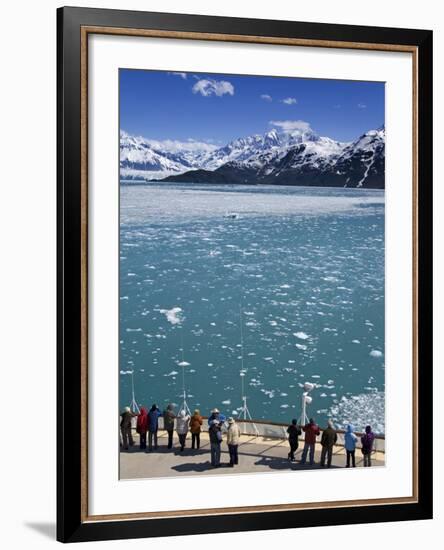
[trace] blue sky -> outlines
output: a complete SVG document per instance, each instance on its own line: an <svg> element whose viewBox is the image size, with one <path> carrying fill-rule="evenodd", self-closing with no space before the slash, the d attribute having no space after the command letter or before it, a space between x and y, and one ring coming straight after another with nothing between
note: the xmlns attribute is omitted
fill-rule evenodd
<svg viewBox="0 0 444 550"><path fill-rule="evenodd" d="M374 129L384 124L384 83L260 76L247 76L120 69L120 128L131 134L157 140L174 140L185 141L190 139L223 145L236 138L258 133L263 133L273 128L282 130L294 128L301 121L308 123L318 134L342 141L351 141L370 129Z"/></svg>

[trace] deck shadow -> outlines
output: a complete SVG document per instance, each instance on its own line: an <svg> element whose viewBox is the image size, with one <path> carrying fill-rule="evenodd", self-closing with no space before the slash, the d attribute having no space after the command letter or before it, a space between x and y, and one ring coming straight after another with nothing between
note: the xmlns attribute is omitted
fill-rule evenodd
<svg viewBox="0 0 444 550"><path fill-rule="evenodd" d="M308 464L302 464L299 462L291 462L287 459L282 457L261 457L258 461L254 462L254 465L263 466L267 466L272 469L279 470L322 470L335 469L340 467L332 464L330 468L325 467L321 467L319 463L316 463L312 465Z"/></svg>
<svg viewBox="0 0 444 550"><path fill-rule="evenodd" d="M175 447L174 451L174 455L176 456L185 457L190 456L188 457L203 455L203 454L208 455L210 451L209 447L205 448L201 447L200 449L195 449L187 448L185 447L184 451L180 451L180 449Z"/></svg>
<svg viewBox="0 0 444 550"><path fill-rule="evenodd" d="M208 470L213 470L216 472L221 468L229 467L227 464L221 464L220 468L216 468L212 466L210 460L202 463L189 463L173 466L170 468L178 472L202 472Z"/></svg>

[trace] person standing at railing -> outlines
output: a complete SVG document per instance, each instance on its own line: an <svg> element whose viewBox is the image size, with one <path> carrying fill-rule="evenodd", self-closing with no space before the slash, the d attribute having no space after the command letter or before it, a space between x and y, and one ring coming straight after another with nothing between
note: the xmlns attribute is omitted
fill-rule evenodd
<svg viewBox="0 0 444 550"><path fill-rule="evenodd" d="M344 437L344 441L346 452L347 459L346 466L347 468L350 467L350 458L353 467L356 467L355 458L356 443L358 438L354 433L354 429L353 425L349 424L348 423Z"/></svg>
<svg viewBox="0 0 444 550"><path fill-rule="evenodd" d="M167 449L171 449L173 445L174 421L176 417L175 415L174 408L173 404L169 403L167 407L163 414L164 422L164 428L168 435L168 440Z"/></svg>
<svg viewBox="0 0 444 550"><path fill-rule="evenodd" d="M121 414L121 420L120 425L122 438L122 442L124 450L128 450L129 446L134 446L134 441L132 435L132 429L131 422L133 417L137 416L137 414L131 411L130 407L125 407L123 412Z"/></svg>
<svg viewBox="0 0 444 550"><path fill-rule="evenodd" d="M153 448L153 439L154 441L154 448L157 449L158 447L158 420L162 415L162 414L156 404L153 404L148 414L148 450L151 452Z"/></svg>
<svg viewBox="0 0 444 550"><path fill-rule="evenodd" d="M222 437L221 424L217 419L213 419L213 420L209 428L210 447L211 457L211 462L212 466L216 468L220 467L220 460Z"/></svg>
<svg viewBox="0 0 444 550"><path fill-rule="evenodd" d="M212 409L211 413L208 419L208 426L211 427L212 423L215 421L220 422L218 423L222 424L226 421L226 417L216 408Z"/></svg>
<svg viewBox="0 0 444 550"><path fill-rule="evenodd" d="M200 449L200 439L201 427L203 423L203 420L199 410L197 408L191 417L190 424L190 429L192 437L192 449Z"/></svg>
<svg viewBox="0 0 444 550"><path fill-rule="evenodd" d="M297 420L293 419L291 423L287 429L289 445L290 445L290 451L288 454L288 459L293 462L295 461L295 453L298 448L299 444L299 437L302 433L301 427L297 425Z"/></svg>
<svg viewBox="0 0 444 550"><path fill-rule="evenodd" d="M238 464L238 448L240 440L240 431L239 427L235 421L231 416L228 420L229 426L227 432L227 442L229 450L230 460L229 466L233 467Z"/></svg>
<svg viewBox="0 0 444 550"><path fill-rule="evenodd" d="M371 429L371 425L367 425L365 429L365 433L361 437L361 442L362 446L361 450L363 455L364 467L371 467L371 454L373 450L374 440L375 440L375 436Z"/></svg>
<svg viewBox="0 0 444 550"><path fill-rule="evenodd" d="M136 432L139 434L140 444L140 450L146 449L146 441L148 426L148 415L147 411L145 407L141 407L140 412L137 416Z"/></svg>
<svg viewBox="0 0 444 550"><path fill-rule="evenodd" d="M311 417L309 423L304 426L303 430L305 433L305 440L304 447L301 459L301 465L305 464L308 452L309 452L309 461L310 465L314 465L314 460L316 437L320 434L320 430L318 426Z"/></svg>
<svg viewBox="0 0 444 550"><path fill-rule="evenodd" d="M321 467L325 467L325 460L327 456L327 467L330 468L332 460L333 448L338 439L337 434L335 428L334 430L333 422L329 419L327 428L323 430L321 441L322 450L320 463Z"/></svg>
<svg viewBox="0 0 444 550"><path fill-rule="evenodd" d="M178 435L180 446L180 451L183 452L189 427L190 420L190 416L186 414L185 410L181 410L176 420L176 430Z"/></svg>

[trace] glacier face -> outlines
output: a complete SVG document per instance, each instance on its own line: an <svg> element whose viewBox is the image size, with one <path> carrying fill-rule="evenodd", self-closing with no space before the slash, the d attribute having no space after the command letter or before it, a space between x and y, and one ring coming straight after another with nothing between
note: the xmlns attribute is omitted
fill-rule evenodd
<svg viewBox="0 0 444 550"><path fill-rule="evenodd" d="M318 135L310 128L297 129L290 132L280 132L274 129L264 134L257 134L236 139L222 147L192 141L184 143L171 141L163 142L132 136L122 131L120 137L120 178L122 182L158 180L204 183L230 183L304 185L347 187L384 188L385 144L385 128L370 130L352 142L345 143Z"/></svg>

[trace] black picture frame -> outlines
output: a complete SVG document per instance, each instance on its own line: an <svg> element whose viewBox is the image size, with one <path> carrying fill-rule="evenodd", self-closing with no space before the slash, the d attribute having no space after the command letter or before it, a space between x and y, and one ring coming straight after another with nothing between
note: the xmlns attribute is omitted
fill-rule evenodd
<svg viewBox="0 0 444 550"><path fill-rule="evenodd" d="M57 203L58 261L57 398L58 402L57 449L57 540L71 542L255 530L426 519L432 518L432 443L433 437L432 414L432 31L420 30L236 18L68 7L57 10L57 129L58 139L57 162L58 198ZM82 470L82 385L81 376L82 346L81 217L82 144L81 106L81 30L84 26L129 29L151 29L168 31L301 39L306 40L412 46L417 50L417 159L416 167L418 185L417 206L417 350L419 361L416 396L418 432L416 451L418 489L416 502L260 512L215 514L186 517L167 517L144 519L91 521L85 518L82 509L82 487L85 483L85 474Z"/></svg>

